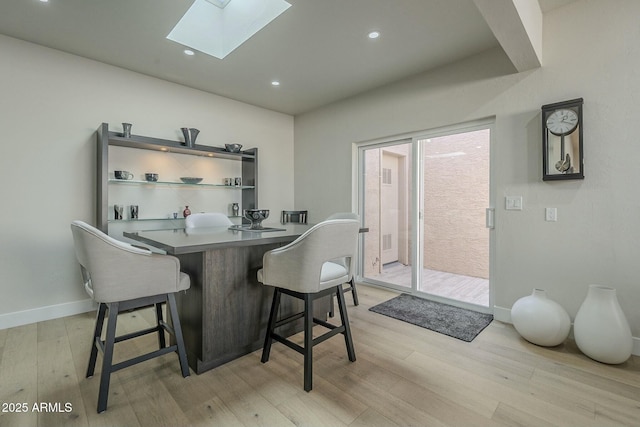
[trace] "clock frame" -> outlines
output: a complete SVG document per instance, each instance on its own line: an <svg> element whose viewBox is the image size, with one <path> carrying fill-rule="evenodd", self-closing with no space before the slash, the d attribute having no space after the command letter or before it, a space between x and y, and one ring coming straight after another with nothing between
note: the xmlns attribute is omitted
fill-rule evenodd
<svg viewBox="0 0 640 427"><path fill-rule="evenodd" d="M583 98L570 100L541 106L542 114L543 169L543 181L553 180L584 179L583 140L583 117L582 112ZM574 122L577 116L577 123Z"/></svg>

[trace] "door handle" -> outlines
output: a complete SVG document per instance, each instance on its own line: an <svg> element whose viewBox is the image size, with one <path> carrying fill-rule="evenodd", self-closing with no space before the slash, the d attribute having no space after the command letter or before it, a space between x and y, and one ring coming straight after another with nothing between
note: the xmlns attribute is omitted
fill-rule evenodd
<svg viewBox="0 0 640 427"><path fill-rule="evenodd" d="M493 229L495 228L495 209L493 208L486 208L485 221L486 219L486 228Z"/></svg>

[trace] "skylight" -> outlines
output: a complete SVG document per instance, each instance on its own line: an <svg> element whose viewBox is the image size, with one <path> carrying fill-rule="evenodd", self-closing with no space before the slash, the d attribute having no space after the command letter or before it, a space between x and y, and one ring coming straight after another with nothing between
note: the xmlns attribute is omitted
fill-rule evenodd
<svg viewBox="0 0 640 427"><path fill-rule="evenodd" d="M222 59L267 25L291 6L288 2L281 0L196 0L166 38L217 58Z"/></svg>
<svg viewBox="0 0 640 427"><path fill-rule="evenodd" d="M210 3L211 3L220 8L224 8L230 1L231 0L206 0Z"/></svg>

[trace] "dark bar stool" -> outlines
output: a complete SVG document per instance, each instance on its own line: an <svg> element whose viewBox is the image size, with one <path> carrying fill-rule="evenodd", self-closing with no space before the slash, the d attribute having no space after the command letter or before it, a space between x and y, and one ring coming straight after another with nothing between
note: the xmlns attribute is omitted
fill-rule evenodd
<svg viewBox="0 0 640 427"><path fill-rule="evenodd" d="M283 210L281 214L281 223L285 224L288 223L294 223L307 224L307 218L308 210Z"/></svg>

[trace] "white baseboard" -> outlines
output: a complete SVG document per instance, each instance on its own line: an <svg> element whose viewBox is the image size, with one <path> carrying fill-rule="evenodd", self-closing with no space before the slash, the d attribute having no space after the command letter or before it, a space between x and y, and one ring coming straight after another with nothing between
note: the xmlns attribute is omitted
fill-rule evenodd
<svg viewBox="0 0 640 427"><path fill-rule="evenodd" d="M512 322L511 320L510 309L505 308L497 306L494 306L493 311L493 313L494 319L502 322L511 324Z"/></svg>
<svg viewBox="0 0 640 427"><path fill-rule="evenodd" d="M512 324L510 312L510 309L505 308L496 306L494 306L494 319L502 322ZM633 345L632 354L640 357L640 338L633 337ZM573 328L570 333L570 336L573 336Z"/></svg>
<svg viewBox="0 0 640 427"><path fill-rule="evenodd" d="M5 314L0 314L0 330L48 320L50 320L91 311L96 309L95 303L90 299L48 306Z"/></svg>

